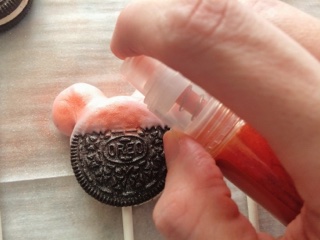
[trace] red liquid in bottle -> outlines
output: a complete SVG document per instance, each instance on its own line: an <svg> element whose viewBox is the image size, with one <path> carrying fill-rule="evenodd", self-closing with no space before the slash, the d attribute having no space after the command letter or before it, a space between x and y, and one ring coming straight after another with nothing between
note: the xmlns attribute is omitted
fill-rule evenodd
<svg viewBox="0 0 320 240"><path fill-rule="evenodd" d="M266 141L249 125L245 124L236 133L221 149L215 157L218 165L225 176L247 194L275 216L281 222L286 225L296 217L299 213L303 203L293 184L292 180L284 169Z"/></svg>
<svg viewBox="0 0 320 240"><path fill-rule="evenodd" d="M213 156L224 175L227 178L253 199L276 217L280 221L286 225L294 219L299 213L302 206L303 202L296 190L292 180L283 167L265 139L251 127L238 118L230 111L226 108L221 106L216 110L201 130L199 135L195 137L198 142L203 145L208 152ZM185 110L191 113L195 116L198 114L198 109L202 109L206 102L200 100L198 95L188 87L177 101L178 104L183 106Z"/></svg>

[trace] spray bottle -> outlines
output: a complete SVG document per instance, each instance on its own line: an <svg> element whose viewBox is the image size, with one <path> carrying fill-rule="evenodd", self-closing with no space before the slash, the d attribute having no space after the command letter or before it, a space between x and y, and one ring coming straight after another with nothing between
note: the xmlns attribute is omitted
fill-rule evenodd
<svg viewBox="0 0 320 240"><path fill-rule="evenodd" d="M168 125L189 135L202 145L213 157L226 178L227 178L272 214L281 222L286 225L298 215L303 203L293 184L292 180L282 166L265 139L251 127L212 96L177 72L156 60L145 56L126 58L121 70L126 80L130 83L145 96L144 101L150 110L154 113Z"/></svg>

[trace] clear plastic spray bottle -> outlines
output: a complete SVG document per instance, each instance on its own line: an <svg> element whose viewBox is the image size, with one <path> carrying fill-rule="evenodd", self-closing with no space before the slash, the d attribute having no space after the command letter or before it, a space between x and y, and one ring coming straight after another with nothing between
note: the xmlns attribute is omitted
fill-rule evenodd
<svg viewBox="0 0 320 240"><path fill-rule="evenodd" d="M147 57L135 57L126 59L122 67L122 72L126 80L130 83L145 96L144 101L150 110L166 123L169 127L173 127L191 136L203 146L214 158L226 178L232 182L271 213L280 221L286 225L298 215L303 203L294 186L292 181L267 143L255 130L210 95L177 72L158 61Z"/></svg>

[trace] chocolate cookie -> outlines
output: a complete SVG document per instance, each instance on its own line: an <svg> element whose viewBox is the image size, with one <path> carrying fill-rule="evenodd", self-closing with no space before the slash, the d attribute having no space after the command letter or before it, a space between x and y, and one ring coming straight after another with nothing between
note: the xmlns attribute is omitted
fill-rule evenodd
<svg viewBox="0 0 320 240"><path fill-rule="evenodd" d="M0 32L2 32L8 30L14 26L21 21L28 12L32 4L32 0L0 0Z"/></svg>
<svg viewBox="0 0 320 240"><path fill-rule="evenodd" d="M137 205L147 201L155 197L163 190L167 171L165 161L163 147L163 135L169 128L157 126L144 129L137 129L122 131L115 131L95 132L73 135L71 142L71 164L77 180L84 190L90 195L101 202L118 207Z"/></svg>

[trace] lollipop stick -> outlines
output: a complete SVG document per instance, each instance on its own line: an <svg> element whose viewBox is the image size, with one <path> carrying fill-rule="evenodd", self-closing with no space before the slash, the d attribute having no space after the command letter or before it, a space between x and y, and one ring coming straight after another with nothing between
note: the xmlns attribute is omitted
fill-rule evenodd
<svg viewBox="0 0 320 240"><path fill-rule="evenodd" d="M259 231L259 223L258 208L257 204L254 200L247 196L248 215L249 220L256 230Z"/></svg>
<svg viewBox="0 0 320 240"><path fill-rule="evenodd" d="M123 224L124 240L134 240L133 225L132 209L131 205L130 207L122 207L122 216Z"/></svg>
<svg viewBox="0 0 320 240"><path fill-rule="evenodd" d="M1 211L0 213L0 240L4 239L2 237L2 228L1 215Z"/></svg>

